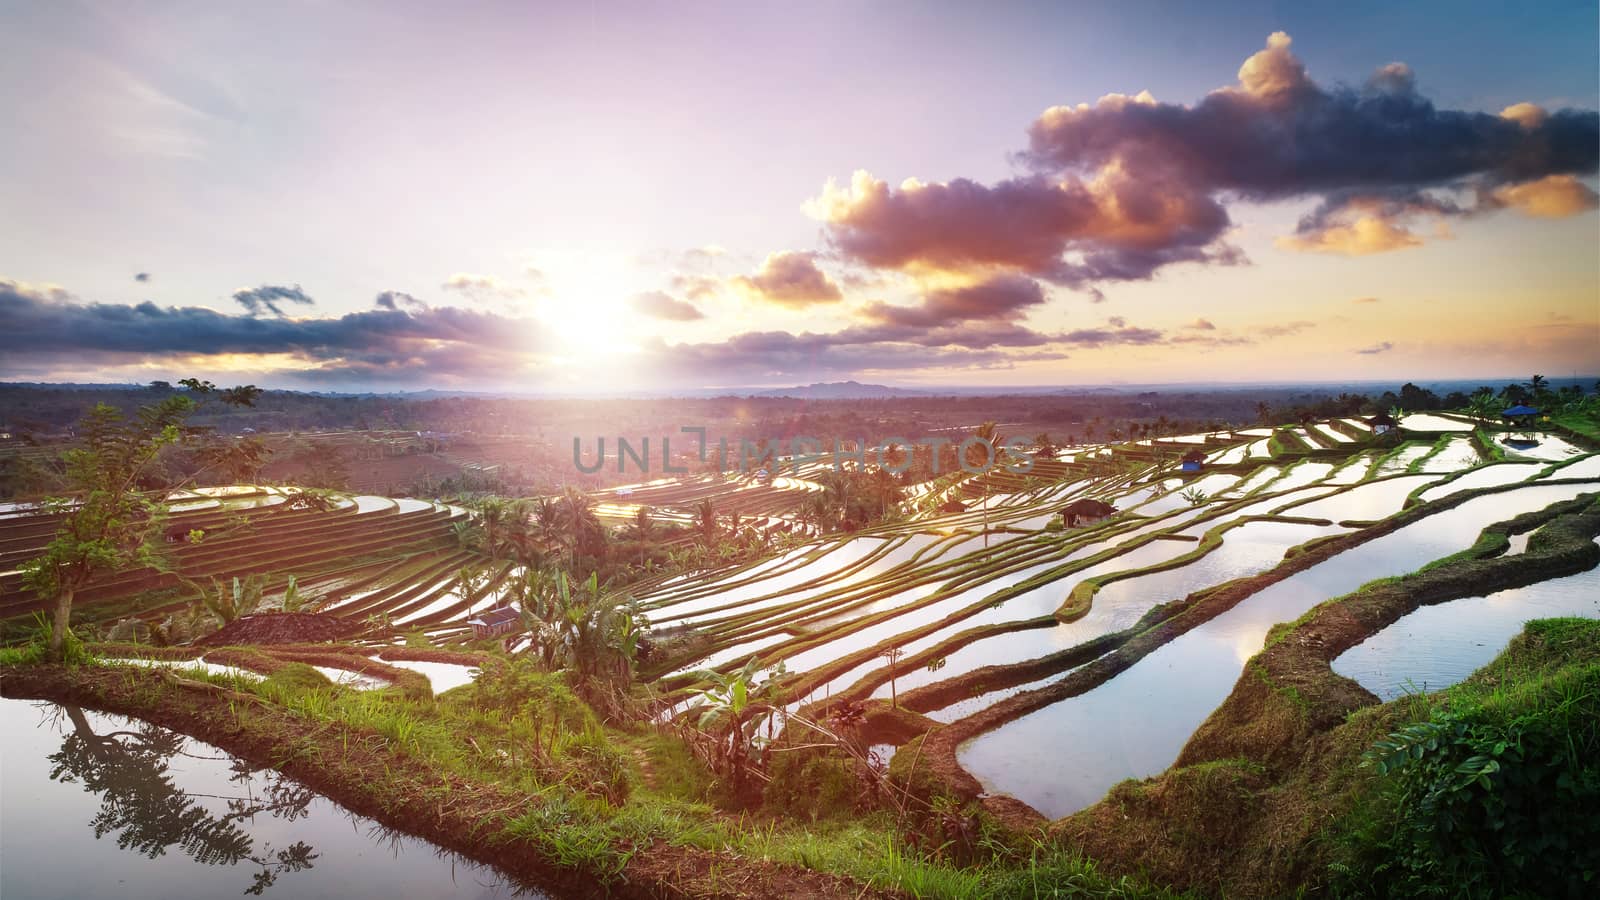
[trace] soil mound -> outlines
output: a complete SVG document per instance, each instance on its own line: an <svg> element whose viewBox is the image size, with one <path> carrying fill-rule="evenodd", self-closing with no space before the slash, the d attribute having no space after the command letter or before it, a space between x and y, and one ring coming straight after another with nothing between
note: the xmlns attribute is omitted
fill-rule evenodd
<svg viewBox="0 0 1600 900"><path fill-rule="evenodd" d="M194 642L198 645L215 646L311 643L343 639L363 629L361 625L336 616L307 613L270 613L242 617Z"/></svg>

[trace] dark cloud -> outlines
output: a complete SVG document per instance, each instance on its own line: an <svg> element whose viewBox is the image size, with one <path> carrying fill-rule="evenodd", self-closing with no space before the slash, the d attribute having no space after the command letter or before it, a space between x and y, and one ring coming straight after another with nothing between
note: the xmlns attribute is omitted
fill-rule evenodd
<svg viewBox="0 0 1600 900"><path fill-rule="evenodd" d="M285 314L279 303L290 303L311 306L315 301L296 284L292 287L276 285L263 285L254 289L240 289L232 294L232 299L246 309L250 316L256 316L265 311L282 318Z"/></svg>
<svg viewBox="0 0 1600 900"><path fill-rule="evenodd" d="M1577 177L1591 175L1600 163L1600 116L1590 111L1556 111L1520 104L1498 115L1438 108L1419 94L1408 66L1384 65L1361 88L1318 86L1290 50L1289 36L1279 33L1240 67L1237 84L1214 91L1192 106L1161 102L1149 96L1108 95L1095 103L1050 108L1030 126L1028 147L1019 157L1034 173L988 185L962 178L943 183L906 182L897 188L862 171L844 188L831 182L807 207L842 258L877 268L907 271L1010 271L1089 291L1100 283L1146 279L1176 263L1238 264L1245 259L1226 239L1231 223L1226 204L1236 200L1260 202L1315 198L1320 203L1281 244L1291 249L1354 254L1396 249L1423 241L1407 224L1419 219L1455 217L1512 207L1534 216L1562 216L1593 208L1600 199Z"/></svg>
<svg viewBox="0 0 1600 900"><path fill-rule="evenodd" d="M1208 197L1235 196L1256 202L1318 196L1323 201L1284 244L1293 248L1349 253L1376 252L1421 242L1402 223L1421 216L1452 216L1509 205L1542 210L1542 215L1564 215L1594 206L1593 193L1570 176L1591 174L1600 162L1600 116L1591 111L1563 110L1551 113L1522 103L1499 114L1439 109L1417 92L1412 70L1398 62L1381 67L1361 88L1318 86L1291 52L1289 36L1279 32L1240 68L1238 85L1214 91L1193 107L1158 102L1148 97L1106 97L1096 104L1048 109L1032 126L1026 159L1037 168L1054 173L1117 170L1142 181L1178 185Z"/></svg>
<svg viewBox="0 0 1600 900"><path fill-rule="evenodd" d="M651 291L635 295L630 302L630 306L636 311L655 318L674 321L691 321L705 318L704 313L697 307L690 303L672 297L662 291Z"/></svg>
<svg viewBox="0 0 1600 900"><path fill-rule="evenodd" d="M147 272L140 272L135 274L134 279L136 282L143 283L149 282L153 276Z"/></svg>
<svg viewBox="0 0 1600 900"><path fill-rule="evenodd" d="M914 327L936 327L981 320L1014 321L1022 317L1027 308L1043 304L1046 298L1037 281L1021 276L1009 275L997 277L971 286L928 292L918 306L896 306L877 301L866 304L859 314L867 320L887 324Z"/></svg>
<svg viewBox="0 0 1600 900"><path fill-rule="evenodd" d="M782 251L769 255L755 274L748 276L736 276L728 282L742 294L753 300L794 308L802 308L810 305L836 302L842 299L842 292L829 276L817 267L814 254L794 251Z"/></svg>
<svg viewBox="0 0 1600 900"><path fill-rule="evenodd" d="M544 351L534 321L451 307L424 308L409 311L380 308L333 318L275 318L226 314L199 307L161 307L149 302L132 305L83 303L58 290L35 289L0 279L0 356L12 361L70 358L75 363L109 365L164 357L285 354L323 373L338 371L390 372L396 377L409 366L411 380L436 376L490 378L529 367L532 355Z"/></svg>
<svg viewBox="0 0 1600 900"><path fill-rule="evenodd" d="M1374 355L1384 353L1393 349L1393 343L1388 341L1382 341L1372 346L1356 350L1355 353L1366 355Z"/></svg>
<svg viewBox="0 0 1600 900"><path fill-rule="evenodd" d="M833 334L774 332L747 332L719 342L669 345L659 342L648 348L652 371L665 380L703 383L708 379L727 383L783 377L815 380L873 370L1007 368L1022 360L1066 358L1063 351L1042 351L1020 354L991 349L982 350L897 343L840 343Z"/></svg>
<svg viewBox="0 0 1600 900"><path fill-rule="evenodd" d="M992 270L1020 272L1060 284L1088 289L1096 281L1145 279L1162 266L1183 261L1239 262L1239 251L1219 241L1230 221L1219 203L1172 185L1144 183L1114 174L1091 184L1076 179L1018 178L987 186L963 178L944 184L905 183L898 190L864 172L857 172L848 189L832 184L807 209L824 220L829 240L844 258L871 266L910 271L966 272Z"/></svg>
<svg viewBox="0 0 1600 900"><path fill-rule="evenodd" d="M376 296L374 305L379 308L393 311L404 307L410 309L427 309L427 304L409 293L397 291L384 291Z"/></svg>

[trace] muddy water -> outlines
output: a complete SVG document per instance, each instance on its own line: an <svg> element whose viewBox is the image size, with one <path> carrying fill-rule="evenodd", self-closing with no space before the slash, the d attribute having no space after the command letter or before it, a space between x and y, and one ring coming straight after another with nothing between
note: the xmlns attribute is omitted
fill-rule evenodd
<svg viewBox="0 0 1600 900"><path fill-rule="evenodd" d="M46 703L0 699L0 795L0 896L7 898L113 898L125 900L234 897L259 892L262 896L348 898L450 897L455 898L544 897L494 870L454 856L425 841L386 830L271 770L257 770L212 746L139 721Z"/></svg>
<svg viewBox="0 0 1600 900"><path fill-rule="evenodd" d="M1530 619L1575 616L1600 619L1600 568L1581 573L1511 590L1419 608L1338 657L1332 664L1333 670L1354 680L1387 702L1408 692L1432 692L1456 684L1497 656Z"/></svg>
<svg viewBox="0 0 1600 900"><path fill-rule="evenodd" d="M1260 650L1271 625L1292 620L1324 600L1347 593L1369 580L1412 572L1429 562L1468 547L1486 525L1578 495L1587 486L1533 486L1473 500L1378 538L1266 588L1216 618L1174 639L1099 687L1014 720L969 742L960 752L961 763L992 792L1012 794L1053 819L1095 803L1114 783L1128 777L1148 777L1167 769L1193 730L1228 694L1247 660Z"/></svg>

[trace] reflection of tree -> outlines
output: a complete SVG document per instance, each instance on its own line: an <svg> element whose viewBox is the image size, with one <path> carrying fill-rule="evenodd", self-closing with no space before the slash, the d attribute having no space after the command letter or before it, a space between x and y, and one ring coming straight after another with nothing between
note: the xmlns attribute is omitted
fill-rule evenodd
<svg viewBox="0 0 1600 900"><path fill-rule="evenodd" d="M271 772L263 794L254 795L249 764L236 760L228 780L243 785L245 796L212 797L226 801L227 813L215 816L173 783L169 774L170 759L184 750L185 736L144 722L134 729L96 734L83 710L75 706L60 707L73 726L58 752L51 755L51 778L65 783L82 783L87 791L101 795L101 808L91 822L97 838L115 832L119 847L135 850L153 859L175 845L199 864L232 866L245 861L261 868L245 893L259 895L274 883L279 873L311 868L317 855L304 841L276 851L266 844L257 851L252 837L235 823L263 813L292 821L308 814L307 807L315 795L308 789Z"/></svg>

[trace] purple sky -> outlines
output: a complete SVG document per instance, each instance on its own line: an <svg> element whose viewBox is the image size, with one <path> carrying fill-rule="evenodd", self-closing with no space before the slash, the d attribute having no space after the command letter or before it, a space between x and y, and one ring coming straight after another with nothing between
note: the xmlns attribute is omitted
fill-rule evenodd
<svg viewBox="0 0 1600 900"><path fill-rule="evenodd" d="M683 5L51 3L0 6L0 115L14 125L0 149L0 379L141 381L192 375L319 389L447 387L622 390L796 383L849 378L899 384L1037 385L1143 381L1440 377L1600 371L1600 218L1594 211L1600 138L1595 5L1348 4L1316 10L1271 3L1214 5L840 3Z"/></svg>

